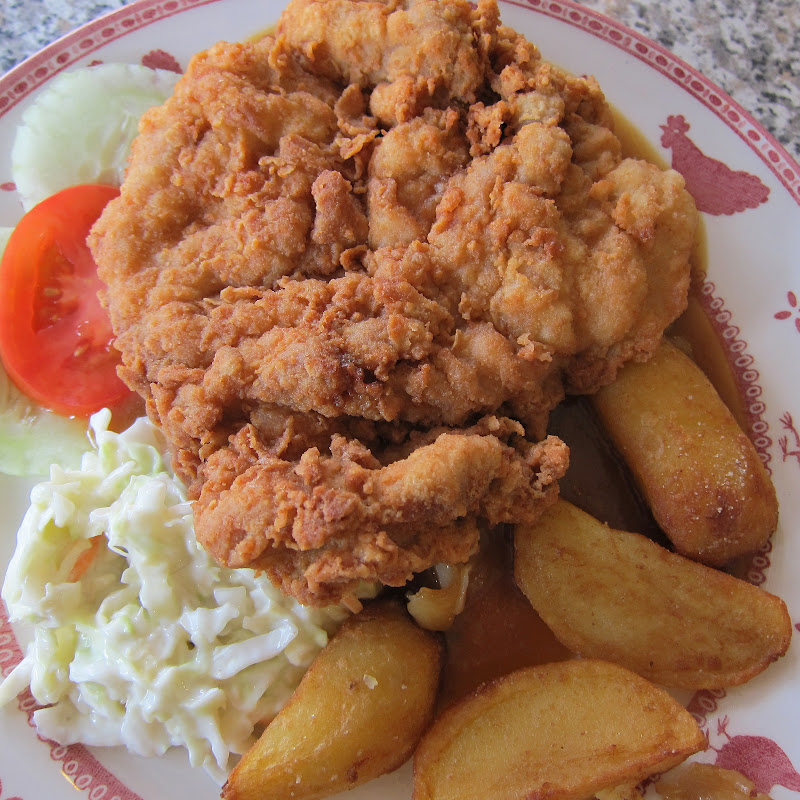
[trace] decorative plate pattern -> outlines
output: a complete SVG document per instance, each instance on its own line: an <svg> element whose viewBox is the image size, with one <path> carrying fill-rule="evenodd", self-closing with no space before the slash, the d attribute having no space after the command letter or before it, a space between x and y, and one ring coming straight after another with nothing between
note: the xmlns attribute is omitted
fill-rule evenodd
<svg viewBox="0 0 800 800"><path fill-rule="evenodd" d="M800 591L788 566L800 560L800 422L800 377L796 368L800 347L800 168L770 134L719 88L656 43L619 24L567 0L501 0L502 15L532 40L565 54L560 63L571 69L575 51L585 52L605 89L621 78L623 68L633 72L639 90L618 106L661 150L665 159L683 174L707 221L709 276L699 297L725 348L744 401L750 433L765 465L772 473L782 504L782 522L775 538L749 561L747 579L785 597L796 622L800 616ZM132 61L179 71L193 53L221 38L243 38L273 22L281 10L282 0L268 0L255 21L249 0L139 0L64 37L0 79L0 152L8 153L16 122L29 96L63 69L103 61ZM154 800L176 796L217 797L218 788L179 759L144 760L76 745L41 744L29 724L36 701L24 693L15 708L0 711L0 800L32 800L37 797L66 798L75 786L90 800ZM800 668L795 646L787 657L750 684L730 691L698 692L685 701L709 737L709 748L698 758L741 771L777 800L791 800L800 790L800 745L795 728L800 711ZM0 478L5 535L0 538L0 565L5 565L13 548L13 532L22 514L27 484ZM350 800L409 798L408 770L348 793ZM12 226L20 214L6 154L0 165L0 225ZM5 675L22 658L21 650L0 602L0 668Z"/></svg>

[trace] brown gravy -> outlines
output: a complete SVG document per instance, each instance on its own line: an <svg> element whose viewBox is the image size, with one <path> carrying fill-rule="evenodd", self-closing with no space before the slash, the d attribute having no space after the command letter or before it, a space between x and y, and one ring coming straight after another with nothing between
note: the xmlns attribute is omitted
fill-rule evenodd
<svg viewBox="0 0 800 800"><path fill-rule="evenodd" d="M452 627L446 632L447 654L444 668L440 702L444 706L468 694L483 683L523 667L571 658L572 654L555 638L514 582L511 531L495 531L494 536L483 536L481 550L473 563L464 611L456 617Z"/></svg>

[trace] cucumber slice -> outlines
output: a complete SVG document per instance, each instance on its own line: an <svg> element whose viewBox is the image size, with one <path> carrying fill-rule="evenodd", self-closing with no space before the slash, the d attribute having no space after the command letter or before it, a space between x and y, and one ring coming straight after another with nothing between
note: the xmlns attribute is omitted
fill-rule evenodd
<svg viewBox="0 0 800 800"><path fill-rule="evenodd" d="M0 364L0 473L21 476L47 476L52 464L58 464L66 468L79 467L82 454L90 448L91 444L88 434L88 420L62 417L44 409L19 391ZM12 230L0 227L0 259Z"/></svg>
<svg viewBox="0 0 800 800"><path fill-rule="evenodd" d="M102 64L78 69L57 76L39 93L24 113L12 149L12 177L26 211L56 192L76 184L97 183L119 186L124 176L131 142L137 133L139 117L149 108L162 103L170 96L179 76L174 72L127 64Z"/></svg>

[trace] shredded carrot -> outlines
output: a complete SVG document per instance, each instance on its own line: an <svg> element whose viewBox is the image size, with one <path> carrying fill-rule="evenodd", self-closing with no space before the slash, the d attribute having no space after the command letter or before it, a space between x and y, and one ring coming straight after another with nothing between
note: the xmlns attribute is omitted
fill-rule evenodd
<svg viewBox="0 0 800 800"><path fill-rule="evenodd" d="M80 580L94 561L99 550L105 538L105 535L98 535L89 539L89 547L81 552L71 570L67 578L68 582L76 582Z"/></svg>

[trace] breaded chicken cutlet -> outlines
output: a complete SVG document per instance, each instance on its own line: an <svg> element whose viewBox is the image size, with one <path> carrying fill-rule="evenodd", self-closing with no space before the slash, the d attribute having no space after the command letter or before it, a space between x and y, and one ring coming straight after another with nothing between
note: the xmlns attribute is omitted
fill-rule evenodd
<svg viewBox="0 0 800 800"><path fill-rule="evenodd" d="M607 104L594 79L571 76L542 60L536 47L500 23L496 3L458 0L292 0L272 35L254 43L218 45L194 58L170 101L145 115L120 197L109 205L90 237L122 359L121 377L145 398L148 412L167 434L177 471L195 499L196 536L221 564L259 568L303 603L324 604L348 598L363 580L398 586L437 562L465 562L476 549L481 527L533 520L553 500L569 459L565 444L545 434L548 413L567 392L593 392L630 359L647 359L686 302L696 211L679 174L622 157Z"/></svg>

